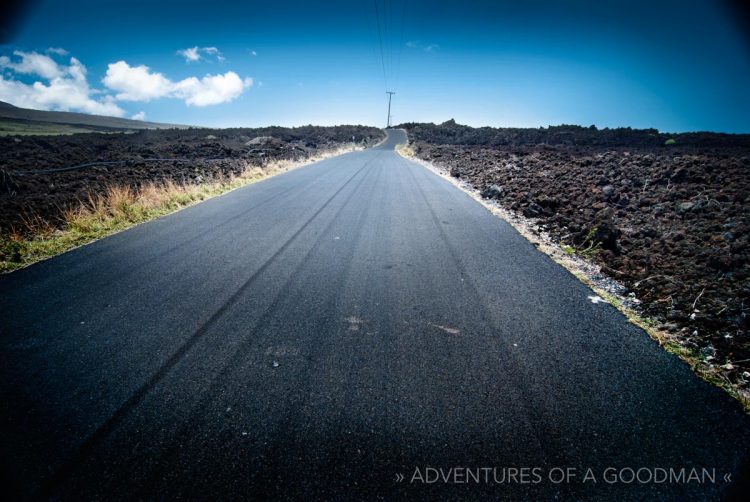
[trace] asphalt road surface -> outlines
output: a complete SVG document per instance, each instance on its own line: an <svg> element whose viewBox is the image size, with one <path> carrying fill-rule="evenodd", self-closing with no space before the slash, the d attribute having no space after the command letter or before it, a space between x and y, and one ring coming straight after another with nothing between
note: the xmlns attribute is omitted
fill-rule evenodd
<svg viewBox="0 0 750 502"><path fill-rule="evenodd" d="M343 155L249 186L0 278L0 423L3 489L22 498L77 500L99 499L384 498L650 499L699 500L741 496L746 488L750 427L739 405L722 391L704 382L607 304L590 302L591 291L479 204L441 178L392 151L405 133L391 130L387 141L371 150Z"/></svg>

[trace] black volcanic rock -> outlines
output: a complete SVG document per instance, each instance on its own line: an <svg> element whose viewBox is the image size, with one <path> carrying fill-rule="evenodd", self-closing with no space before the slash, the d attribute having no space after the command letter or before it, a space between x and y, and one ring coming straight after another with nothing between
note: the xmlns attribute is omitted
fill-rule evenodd
<svg viewBox="0 0 750 502"><path fill-rule="evenodd" d="M671 331L701 348L710 346L719 365L731 360L735 369L724 372L734 383L747 386L750 368L750 135L699 133L665 135L651 129L597 129L568 126L533 129L472 128L451 122L438 126L431 124L405 124L419 157L430 160L475 187L483 187L483 196L497 200L501 206L536 220L552 238L577 250L600 264L604 272L620 281L642 301L643 314L672 325ZM664 146L666 138L676 138L676 145ZM502 197L491 187L502 187Z"/></svg>

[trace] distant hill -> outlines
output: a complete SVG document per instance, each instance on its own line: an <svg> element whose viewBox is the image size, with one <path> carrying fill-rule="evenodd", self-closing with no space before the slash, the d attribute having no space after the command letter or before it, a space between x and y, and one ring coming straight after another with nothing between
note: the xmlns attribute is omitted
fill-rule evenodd
<svg viewBox="0 0 750 502"><path fill-rule="evenodd" d="M75 132L82 132L114 130L161 129L172 128L185 128L189 126L150 122L113 117L71 112L45 111L22 108L0 101L0 134L63 134Z"/></svg>
<svg viewBox="0 0 750 502"><path fill-rule="evenodd" d="M716 147L750 147L750 134L735 134L708 132L666 133L653 129L634 129L629 127L609 128L599 129L595 126L585 127L577 125L561 125L536 128L484 127L473 127L457 123L452 119L441 124L427 123L405 123L398 126L407 130L411 139L437 144L474 145L495 147L500 146L564 145L571 146L626 147L665 147L669 146Z"/></svg>

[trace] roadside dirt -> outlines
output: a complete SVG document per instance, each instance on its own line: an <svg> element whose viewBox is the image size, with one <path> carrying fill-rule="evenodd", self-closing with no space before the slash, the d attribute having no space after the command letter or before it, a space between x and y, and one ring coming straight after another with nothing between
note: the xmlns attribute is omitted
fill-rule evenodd
<svg viewBox="0 0 750 502"><path fill-rule="evenodd" d="M90 194L101 194L111 185L127 185L135 189L146 183L170 180L180 183L198 183L241 172L249 164L261 166L276 160L301 160L328 150L351 145L366 146L376 143L385 136L379 128L359 126L315 127L307 126L296 128L228 129L146 130L133 133L101 134L96 133L56 136L0 137L0 232L25 231L24 219L38 218L56 225L60 224L63 210L88 198ZM96 161L117 161L117 164L96 166L72 171L37 173L31 171L73 166ZM172 161L151 162L146 159L181 159Z"/></svg>
<svg viewBox="0 0 750 502"><path fill-rule="evenodd" d="M473 129L450 122L443 124L405 124L417 157L439 166L482 192L482 196L534 220L562 246L599 264L603 272L623 284L640 300L641 313L658 321L680 344L739 388L750 389L750 249L748 239L750 228L750 136L702 133L670 135L626 129L603 130L565 126L546 129Z"/></svg>

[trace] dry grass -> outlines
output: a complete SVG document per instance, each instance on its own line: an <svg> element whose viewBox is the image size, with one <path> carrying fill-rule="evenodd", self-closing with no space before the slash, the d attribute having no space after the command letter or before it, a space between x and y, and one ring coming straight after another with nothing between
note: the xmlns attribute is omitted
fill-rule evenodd
<svg viewBox="0 0 750 502"><path fill-rule="evenodd" d="M352 150L348 148L326 151L317 156L300 161L272 161L262 167L250 164L238 175L220 176L210 181L198 184L180 184L168 179L163 183L149 183L137 188L114 185L107 188L103 193L91 194L76 207L63 211L63 224L60 226L33 216L24 217L24 232L13 230L6 234L0 234L0 272L8 272L61 253L144 222L173 212L196 203L289 170Z"/></svg>
<svg viewBox="0 0 750 502"><path fill-rule="evenodd" d="M402 156L408 159L413 159L417 156L411 144L401 144L396 147L396 151Z"/></svg>

